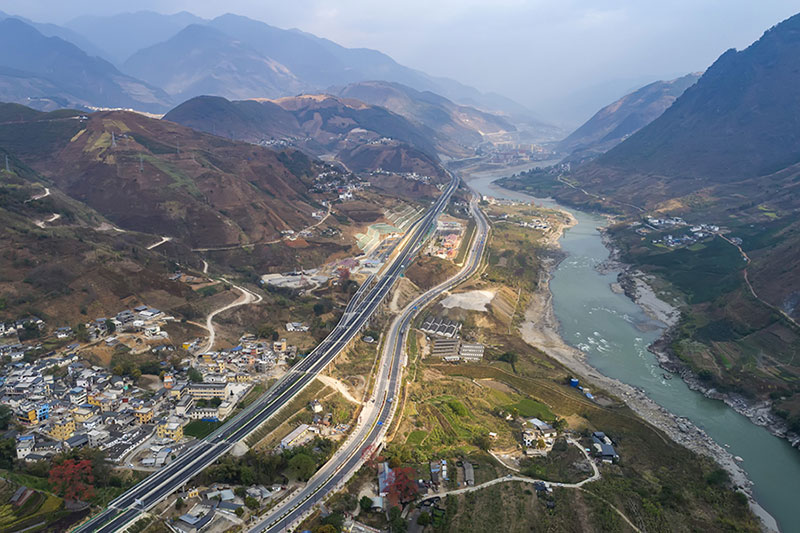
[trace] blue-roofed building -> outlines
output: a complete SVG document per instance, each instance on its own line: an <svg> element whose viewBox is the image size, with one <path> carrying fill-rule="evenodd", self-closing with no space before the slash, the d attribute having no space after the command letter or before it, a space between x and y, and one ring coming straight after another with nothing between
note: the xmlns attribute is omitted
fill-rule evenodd
<svg viewBox="0 0 800 533"><path fill-rule="evenodd" d="M390 485L394 482L394 477L393 472L386 461L378 464L378 473L379 495L385 498L388 494Z"/></svg>

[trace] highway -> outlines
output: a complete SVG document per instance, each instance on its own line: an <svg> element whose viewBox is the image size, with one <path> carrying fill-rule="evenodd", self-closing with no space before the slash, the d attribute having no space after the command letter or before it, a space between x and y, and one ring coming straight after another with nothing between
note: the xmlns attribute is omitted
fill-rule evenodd
<svg viewBox="0 0 800 533"><path fill-rule="evenodd" d="M393 257L379 277L371 279L371 287L357 293L357 303L351 306L331 333L310 353L298 363L268 391L252 404L210 435L187 450L174 461L109 503L107 508L72 531L83 533L87 532L110 533L122 529L183 485L227 452L236 444L260 426L306 386L349 344L371 317L414 257L423 239L447 204L460 181L453 174L449 185L426 212L410 229L408 234L398 246Z"/></svg>
<svg viewBox="0 0 800 533"><path fill-rule="evenodd" d="M477 206L477 200L471 202L471 212L476 221L476 231L467 260L459 273L426 292L407 305L395 319L389 328L378 368L378 374L371 398L365 405L355 429L336 453L312 478L305 487L271 510L267 516L250 529L250 533L276 533L286 531L313 510L315 505L344 484L382 443L393 417L402 381L402 372L406 362L404 347L411 323L422 309L444 292L460 284L478 270L486 245L489 226L487 219Z"/></svg>

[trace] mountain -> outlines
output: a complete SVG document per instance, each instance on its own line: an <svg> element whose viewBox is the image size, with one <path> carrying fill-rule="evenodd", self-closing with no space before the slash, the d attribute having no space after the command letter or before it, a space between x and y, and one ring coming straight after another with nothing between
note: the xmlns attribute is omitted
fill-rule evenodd
<svg viewBox="0 0 800 533"><path fill-rule="evenodd" d="M647 85L602 108L586 122L557 145L558 150L572 155L571 159L586 158L606 152L657 118L689 87L699 79L701 73L693 73L670 81L658 81Z"/></svg>
<svg viewBox="0 0 800 533"><path fill-rule="evenodd" d="M331 91L339 96L354 99L385 108L433 131L440 151L453 156L463 156L469 154L464 148L474 148L484 142L486 135L516 131L515 127L502 117L467 106L459 105L446 98L429 91L418 91L402 84L380 81L368 81L351 84Z"/></svg>
<svg viewBox="0 0 800 533"><path fill-rule="evenodd" d="M99 57L90 57L75 45L57 37L46 37L31 26L14 17L0 21L0 49L15 52L0 54L0 100L28 103L42 98L47 102L61 102L64 106L85 107L134 107L142 110L155 112L162 111L168 104L169 98L163 91L120 72L112 65Z"/></svg>
<svg viewBox="0 0 800 533"><path fill-rule="evenodd" d="M681 303L682 320L671 333L667 348L678 371L685 364L696 373L702 388L735 393L773 406L773 414L786 419L788 426L800 434L800 396L796 384L800 378L800 364L795 356L800 348L800 201L800 99L796 88L800 85L800 15L796 15L767 30L760 39L742 51L726 50L661 116L600 157L571 171L558 172L560 178L573 186L554 192L562 200L596 205L628 213L638 225L621 224L609 230L623 262L655 276L658 292ZM658 225L642 219L640 210L657 217L680 216L691 225L708 224L719 226L719 231L687 246L673 244L668 235L681 239L692 231L687 227ZM781 435L781 424L769 424Z"/></svg>
<svg viewBox="0 0 800 533"><path fill-rule="evenodd" d="M0 146L47 179L62 191L100 213L122 229L169 236L190 247L213 246L275 239L285 229L303 227L311 223L311 212L319 207L308 194L307 178L315 165L304 155L296 151L277 152L249 144L231 141L198 132L174 123L124 111L96 112L83 119L74 112L39 113L14 104L0 105Z"/></svg>
<svg viewBox="0 0 800 533"><path fill-rule="evenodd" d="M82 16L65 23L66 28L76 34L80 35L96 49L103 50L106 58L119 66L136 51L146 48L168 39L190 24L203 24L205 20L185 11L170 15L161 14L150 11L140 11L132 13L125 13L108 16ZM81 43L74 43L89 52Z"/></svg>
<svg viewBox="0 0 800 533"><path fill-rule="evenodd" d="M188 26L168 40L137 52L124 63L123 68L128 72L166 90L170 94L181 100L207 94L235 98L277 97L302 91L307 85L301 81L287 68L270 57L264 56L240 40L208 26L194 24Z"/></svg>
<svg viewBox="0 0 800 533"><path fill-rule="evenodd" d="M183 103L165 115L164 119L202 131L209 132L235 139L260 144L287 143L318 155L334 153L385 138L390 138L413 147L435 161L437 151L434 132L386 109L355 100L328 95L302 95L271 100L260 99L256 100L231 101L218 97L198 97Z"/></svg>
<svg viewBox="0 0 800 533"><path fill-rule="evenodd" d="M113 315L119 311L122 301L145 301L165 311L179 313L178 307L200 299L187 285L171 281L167 278L174 270L174 261L200 269L200 261L185 249L173 248L169 259L158 250L147 250L156 237L129 231L117 231L102 215L59 191L52 183L0 147L0 157L10 156L9 172L0 165L0 224L3 228L3 252L0 256L0 269L3 273L0 283L0 320L8 320L33 312L54 325L75 325L92 317Z"/></svg>
<svg viewBox="0 0 800 533"><path fill-rule="evenodd" d="M123 65L125 70L157 85L159 75L156 68L148 66L148 61L156 61L158 65L168 64L175 87L166 91L184 97L211 94L228 98L289 96L301 92L319 92L330 87L370 80L383 80L400 83L421 91L431 91L483 109L500 111L535 122L526 108L500 95L482 92L450 79L434 77L399 64L389 56L378 51L364 48L346 48L334 42L296 29L286 30L242 16L226 14L209 21L148 13L147 17L164 17L158 27L174 27L178 21L187 24L157 43L152 39L141 49L132 54ZM215 91L186 90L202 71L212 72L213 68L190 61L185 68L181 63L189 52L201 55L212 51L213 63L225 73L206 87L213 87ZM238 86L249 76L262 72L252 66L259 61L276 67L281 66L289 77L270 80L263 90L253 92L254 83L243 89ZM124 28L126 20L145 15L140 13L93 19L99 25L122 26L116 34L127 35L132 32ZM175 39L189 25L203 25L220 33L194 31ZM230 41L222 41L219 33L227 35ZM85 29L87 35L93 35L92 31ZM69 27L77 29L77 25L71 23ZM218 46L223 46L224 50L214 50ZM129 24L138 27L133 19Z"/></svg>
<svg viewBox="0 0 800 533"><path fill-rule="evenodd" d="M210 21L208 25L241 40L265 56L270 57L284 65L314 90L319 91L330 87L371 80L382 80L404 84L420 91L429 91L441 94L451 99L488 110L501 111L509 114L530 116L530 111L509 99L493 93L484 93L451 79L431 76L423 72L401 65L385 53L365 48L347 48L332 41L295 29L285 30L242 16L226 14Z"/></svg>
<svg viewBox="0 0 800 533"><path fill-rule="evenodd" d="M68 28L54 24L48 23L39 23L19 16L11 15L0 11L0 20L11 18L15 18L33 27L43 35L47 37L58 37L75 45L85 52L90 56L108 59L105 52L100 48L95 45L82 35Z"/></svg>
<svg viewBox="0 0 800 533"><path fill-rule="evenodd" d="M715 183L770 174L800 161L800 102L794 89L800 82L800 15L796 15L767 31L759 40L743 51L728 50L712 65L693 87L688 88L658 119L600 158L598 164L637 172L696 179L701 183Z"/></svg>

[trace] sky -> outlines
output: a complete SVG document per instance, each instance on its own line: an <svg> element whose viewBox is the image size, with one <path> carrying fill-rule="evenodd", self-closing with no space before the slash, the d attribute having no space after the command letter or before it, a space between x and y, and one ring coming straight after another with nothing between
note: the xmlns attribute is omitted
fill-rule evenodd
<svg viewBox="0 0 800 533"><path fill-rule="evenodd" d="M138 0L134 2L113 0L0 0L0 10L44 22L62 23L84 14L109 15L141 8L168 14L185 10L208 19L229 12L254 18L282 28L298 28L352 47L367 47L381 50L403 64L437 76L447 76L485 91L493 91L515 99L542 117L566 126L576 125L605 104L651 81L674 78L690 72L702 71L728 48L742 49L757 39L766 29L800 11L800 0L581 0L247 0Z"/></svg>

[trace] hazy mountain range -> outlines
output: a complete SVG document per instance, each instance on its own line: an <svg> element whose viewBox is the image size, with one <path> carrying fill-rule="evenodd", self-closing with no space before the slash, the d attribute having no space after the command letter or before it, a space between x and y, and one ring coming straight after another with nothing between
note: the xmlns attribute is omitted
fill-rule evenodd
<svg viewBox="0 0 800 533"><path fill-rule="evenodd" d="M0 59L0 67L7 70L0 99L49 108L55 105L87 107L131 107L147 111L162 112L190 97L209 94L232 99L276 97L322 92L330 87L371 80L381 80L400 83L421 91L431 91L462 104L500 112L534 124L539 124L531 112L522 106L497 94L486 94L450 79L435 77L399 64L383 53L369 49L352 49L298 30L286 30L244 17L228 14L209 20L184 12L172 15L163 15L151 12L136 12L104 17L96 16L79 17L63 26L40 24L0 13L0 19L14 18L15 25L3 28L7 39L16 43L15 50L31 50L24 58L39 63L47 58L69 56L67 72L59 75L17 64L20 54L4 54ZM109 83L122 86L122 91L113 91L97 100L90 87ZM24 33L22 23L32 30Z"/></svg>
<svg viewBox="0 0 800 533"><path fill-rule="evenodd" d="M58 107L132 107L147 111L159 111L170 105L171 99L164 91L121 72L109 62L98 57L90 57L77 46L58 37L47 37L32 26L13 17L0 21L0 46L5 52L0 55L0 101L24 103L38 108L47 109Z"/></svg>

